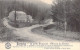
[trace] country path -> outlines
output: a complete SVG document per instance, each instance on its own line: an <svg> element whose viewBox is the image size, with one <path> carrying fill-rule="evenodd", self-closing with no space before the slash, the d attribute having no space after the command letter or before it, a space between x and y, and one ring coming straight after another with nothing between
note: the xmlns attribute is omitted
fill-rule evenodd
<svg viewBox="0 0 80 50"><path fill-rule="evenodd" d="M53 42L53 40L48 37L44 35L42 35L36 34L31 31L32 29L40 26L44 26L42 25L38 25L40 24L33 25L29 27L19 28L12 27L12 26L8 24L9 20L5 18L3 20L4 27L5 26L11 30L13 30L13 33L18 36L22 38L26 38L27 40L27 38L33 42Z"/></svg>

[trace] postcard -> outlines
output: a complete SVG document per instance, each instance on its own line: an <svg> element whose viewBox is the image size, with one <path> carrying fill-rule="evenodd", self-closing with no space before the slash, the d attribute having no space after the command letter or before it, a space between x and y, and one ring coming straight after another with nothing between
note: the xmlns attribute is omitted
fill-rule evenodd
<svg viewBox="0 0 80 50"><path fill-rule="evenodd" d="M0 0L0 46L1 50L27 50L25 49L30 50L80 50L80 18L79 20L80 16L80 0Z"/></svg>

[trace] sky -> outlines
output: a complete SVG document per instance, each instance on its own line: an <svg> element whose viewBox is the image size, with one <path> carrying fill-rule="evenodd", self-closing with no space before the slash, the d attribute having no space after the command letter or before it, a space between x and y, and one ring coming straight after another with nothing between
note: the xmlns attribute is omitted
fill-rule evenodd
<svg viewBox="0 0 80 50"><path fill-rule="evenodd" d="M43 2L48 4L52 4L53 0L40 0Z"/></svg>
<svg viewBox="0 0 80 50"><path fill-rule="evenodd" d="M39 0L41 1L48 4L53 4L51 3L55 0ZM29 0L32 1L39 1L37 0ZM25 1L30 1L28 0L22 0ZM9 1L14 1L12 0L11 0ZM23 1L21 0L20 0L18 1Z"/></svg>

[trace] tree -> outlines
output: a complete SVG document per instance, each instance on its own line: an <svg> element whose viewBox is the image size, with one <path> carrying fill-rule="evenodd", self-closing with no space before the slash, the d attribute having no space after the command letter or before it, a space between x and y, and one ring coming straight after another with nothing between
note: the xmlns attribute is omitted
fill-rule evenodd
<svg viewBox="0 0 80 50"><path fill-rule="evenodd" d="M43 22L44 19L46 19L46 18L50 18L50 14L51 13L50 10L48 8L39 7L39 6L33 3L29 3L28 1L27 3L23 2L17 0L15 1L15 0L12 1L6 1L6 0L5 1L0 1L0 4L1 6L0 6L0 11L1 13L0 13L0 16L1 18L9 16L9 14L11 11L14 11L15 9L17 10L15 11L16 12L16 11L23 11L26 12L26 14L32 16L33 19L38 20L40 22L40 21ZM15 16L16 16L16 13ZM15 19L16 19L16 18ZM16 21L16 20L15 21Z"/></svg>
<svg viewBox="0 0 80 50"><path fill-rule="evenodd" d="M25 4L21 7L23 7L23 11L24 11L29 15L30 15L34 18L36 18L36 16L39 11L38 12L38 8L35 4L31 3L26 4L28 5Z"/></svg>
<svg viewBox="0 0 80 50"><path fill-rule="evenodd" d="M58 1L57 3L58 4L52 5L52 11L53 15L52 16L55 21L60 21L60 23L63 22L65 23L66 20L67 23L67 28L66 26L67 30L76 31L80 32L80 2L79 4L80 0L63 0L65 1L61 0L56 0ZM65 28L64 26L63 28Z"/></svg>
<svg viewBox="0 0 80 50"><path fill-rule="evenodd" d="M71 8L72 10L72 1L70 0L58 0L56 1L57 3L58 4L52 5L52 11L53 15L52 16L54 20L55 21L59 22L59 26L63 24L64 25L63 28L64 30L65 28L65 32L67 30L67 26L68 20L69 20L71 16L70 16L72 12ZM60 24L61 22L62 24Z"/></svg>

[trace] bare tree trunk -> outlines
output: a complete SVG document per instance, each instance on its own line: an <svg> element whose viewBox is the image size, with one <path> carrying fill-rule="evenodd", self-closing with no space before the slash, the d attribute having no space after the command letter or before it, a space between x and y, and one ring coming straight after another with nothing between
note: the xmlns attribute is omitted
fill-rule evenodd
<svg viewBox="0 0 80 50"><path fill-rule="evenodd" d="M15 21L15 27L18 27L16 19L16 0L15 0L14 4L15 2L14 6L15 10L15 16L14 21L15 19L14 23Z"/></svg>
<svg viewBox="0 0 80 50"><path fill-rule="evenodd" d="M67 21L66 16L66 12L67 14L66 9L66 5L65 7L66 3L63 4L64 10L64 20L65 24L64 22L65 33L66 35L67 27L67 22L66 19ZM66 0L63 2L68 1Z"/></svg>

